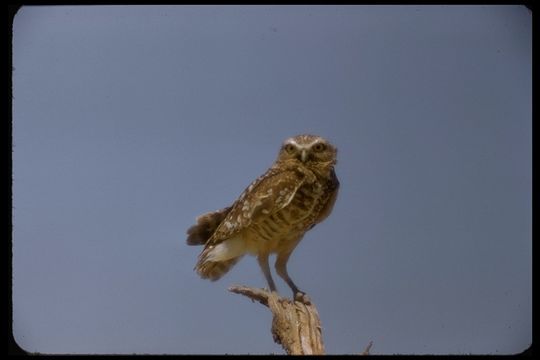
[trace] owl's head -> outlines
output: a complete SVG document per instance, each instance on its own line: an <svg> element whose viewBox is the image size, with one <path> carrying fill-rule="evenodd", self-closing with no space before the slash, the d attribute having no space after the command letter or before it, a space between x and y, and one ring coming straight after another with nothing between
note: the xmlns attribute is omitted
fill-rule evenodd
<svg viewBox="0 0 540 360"><path fill-rule="evenodd" d="M319 136L311 135L299 135L294 137L289 138L283 142L278 158L280 160L297 160L307 165L316 164L321 164L334 165L337 160L337 149L325 139Z"/></svg>

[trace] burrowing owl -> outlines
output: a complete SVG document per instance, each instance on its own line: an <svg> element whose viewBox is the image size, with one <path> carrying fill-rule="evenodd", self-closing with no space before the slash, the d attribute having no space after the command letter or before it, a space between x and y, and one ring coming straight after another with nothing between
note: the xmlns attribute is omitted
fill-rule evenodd
<svg viewBox="0 0 540 360"><path fill-rule="evenodd" d="M195 269L200 276L214 281L220 278L247 253L257 256L258 262L272 292L276 289L269 267L268 259L271 252L276 254L275 268L277 273L290 287L296 300L309 302L308 298L294 283L287 273L287 262L292 252L306 232L329 215L334 205L338 191L339 183L334 170L336 162L337 149L322 137L311 135L300 135L285 140L274 164L261 176L251 183L241 195L231 206L199 216L196 224L188 229L187 245L206 245L199 256Z"/></svg>

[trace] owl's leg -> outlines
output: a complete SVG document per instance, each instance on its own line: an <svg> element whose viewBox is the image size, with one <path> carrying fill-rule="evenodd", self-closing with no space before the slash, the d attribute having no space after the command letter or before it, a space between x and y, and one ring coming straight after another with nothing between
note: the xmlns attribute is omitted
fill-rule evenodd
<svg viewBox="0 0 540 360"><path fill-rule="evenodd" d="M276 291L276 287L271 275L268 259L270 254L266 253L262 253L258 255L257 259L260 267L264 275L269 286L270 291L274 292Z"/></svg>
<svg viewBox="0 0 540 360"><path fill-rule="evenodd" d="M292 280L288 274L287 267L287 263L290 256L294 247L294 245L291 249L285 252L278 253L275 264L275 268L278 275L286 282L293 292L294 300L299 301L305 304L310 304L311 301L307 294L300 290L298 288Z"/></svg>

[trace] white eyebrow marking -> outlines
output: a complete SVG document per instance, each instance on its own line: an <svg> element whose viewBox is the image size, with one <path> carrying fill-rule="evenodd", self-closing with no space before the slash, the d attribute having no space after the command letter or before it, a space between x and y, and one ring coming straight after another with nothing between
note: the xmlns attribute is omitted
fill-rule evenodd
<svg viewBox="0 0 540 360"><path fill-rule="evenodd" d="M292 144L298 147L301 146L292 138L288 139L285 142L285 144Z"/></svg>
<svg viewBox="0 0 540 360"><path fill-rule="evenodd" d="M321 142L322 142L321 139L318 138L314 140L310 143L306 145L306 147L310 147L316 143Z"/></svg>
<svg viewBox="0 0 540 360"><path fill-rule="evenodd" d="M311 142L310 143L301 145L296 142L293 138L291 138L287 140L286 139L285 144L291 144L295 145L298 149L302 150L303 149L307 149L314 145L315 143L322 142L322 139L318 138L315 139Z"/></svg>

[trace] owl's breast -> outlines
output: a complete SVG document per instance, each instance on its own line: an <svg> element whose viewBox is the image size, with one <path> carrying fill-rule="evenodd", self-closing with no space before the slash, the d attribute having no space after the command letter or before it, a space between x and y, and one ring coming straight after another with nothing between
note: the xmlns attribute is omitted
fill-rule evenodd
<svg viewBox="0 0 540 360"><path fill-rule="evenodd" d="M252 223L244 235L251 253L258 253L259 251L276 252L285 241L297 239L314 226L320 213L328 201L330 197L327 186L323 183L319 182L313 182L315 183L302 185L297 191L289 204L280 210L261 219Z"/></svg>
<svg viewBox="0 0 540 360"><path fill-rule="evenodd" d="M305 184L299 188L290 204L282 210L284 214L297 229L305 232L315 223L319 214L329 199L328 185L325 183L317 181L311 184Z"/></svg>

